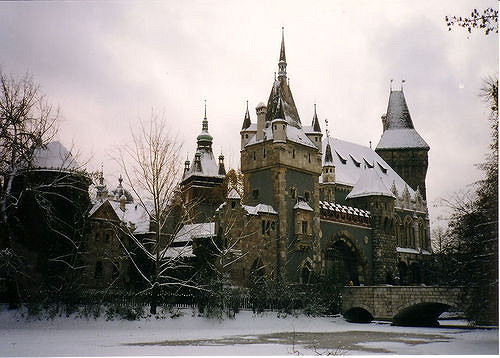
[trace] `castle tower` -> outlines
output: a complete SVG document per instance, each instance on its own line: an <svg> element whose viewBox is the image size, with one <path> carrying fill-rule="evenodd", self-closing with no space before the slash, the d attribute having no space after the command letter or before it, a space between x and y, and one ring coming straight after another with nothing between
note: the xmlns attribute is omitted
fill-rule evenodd
<svg viewBox="0 0 500 358"><path fill-rule="evenodd" d="M410 114L405 99L402 87L400 91L392 90L391 88L387 112L382 118L383 129L383 133L375 151L379 155L415 190L419 189L424 199L426 199L426 188L425 181L428 165L428 152L430 148L414 128Z"/></svg>
<svg viewBox="0 0 500 358"><path fill-rule="evenodd" d="M275 79L266 106L262 102L256 107L257 121L254 132L249 131L254 126L245 119L241 135L254 134L248 138L242 137L241 170L244 176L244 192L248 193L244 204L253 205L264 204L271 205L278 214L277 230L278 234L276 261L272 263L265 263L275 267L276 277L279 280L299 281L297 268L305 259L319 260L319 254L314 250L319 250L320 223L319 216L319 176L321 172L321 160L320 149L310 140L302 126L286 77L286 69L287 65L285 51L284 36L283 31L278 65L279 69L278 75Z"/></svg>
<svg viewBox="0 0 500 358"><path fill-rule="evenodd" d="M349 203L355 207L370 211L372 222L372 233L373 271L372 284L393 284L397 266L396 245L396 239L393 232L394 219L395 196L386 186L373 168L366 168L346 198Z"/></svg>
<svg viewBox="0 0 500 358"><path fill-rule="evenodd" d="M211 220L212 215L216 208L222 203L223 199L220 194L220 187L225 177L224 158L221 153L218 164L212 150L213 138L210 134L209 131L206 107L205 101L204 116L202 123L202 131L197 137L197 148L192 162L185 160L183 176L180 186L183 199L187 202L195 204L191 214L195 222L201 222Z"/></svg>

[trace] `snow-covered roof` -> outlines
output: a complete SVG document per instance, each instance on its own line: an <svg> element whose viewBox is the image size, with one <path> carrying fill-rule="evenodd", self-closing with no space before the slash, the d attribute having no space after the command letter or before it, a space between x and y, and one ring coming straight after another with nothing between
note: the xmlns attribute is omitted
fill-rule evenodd
<svg viewBox="0 0 500 358"><path fill-rule="evenodd" d="M162 252L162 256L165 257L173 258L190 257L194 257L193 248L191 244L185 244L187 245L176 247L168 247L167 249Z"/></svg>
<svg viewBox="0 0 500 358"><path fill-rule="evenodd" d="M278 214L271 205L263 204L257 204L256 206L242 205L245 210L251 215L257 215L260 213L274 214Z"/></svg>
<svg viewBox="0 0 500 358"><path fill-rule="evenodd" d="M241 198L241 197L237 191L233 188L232 188L227 197L229 199L233 199L240 200Z"/></svg>
<svg viewBox="0 0 500 358"><path fill-rule="evenodd" d="M403 149L408 148L429 149L429 146L417 132L414 128L404 128L400 129L388 129L384 131L378 144L377 145L376 149L396 149L394 148Z"/></svg>
<svg viewBox="0 0 500 358"><path fill-rule="evenodd" d="M207 238L215 236L215 222L206 222L208 223L187 224L182 227L177 233L174 238L174 242L187 242L197 238Z"/></svg>
<svg viewBox="0 0 500 358"><path fill-rule="evenodd" d="M310 147L317 148L313 143L307 136L303 129L304 128L293 127L295 126L286 125L286 132L287 140L304 145ZM264 136L262 141L273 140L273 133L271 125L264 129ZM253 144L257 143L257 137L255 134L249 141L245 146L250 146Z"/></svg>
<svg viewBox="0 0 500 358"><path fill-rule="evenodd" d="M369 168L363 172L351 191L346 198L349 199L360 197L371 196L386 196L395 198L391 191L387 188L378 174L374 168Z"/></svg>
<svg viewBox="0 0 500 358"><path fill-rule="evenodd" d="M414 190L410 188L408 184L371 148L335 138L328 137L323 140L323 165L325 165L326 144L330 143L333 160L335 167L335 178L337 183L353 187L357 182L364 171L373 167L387 188L392 188L392 184L394 183L398 192L402 194L406 185L412 198L415 194ZM319 181L322 182L322 174Z"/></svg>
<svg viewBox="0 0 500 358"><path fill-rule="evenodd" d="M69 170L74 170L78 169L79 165L75 159L70 152L66 149L64 145L58 141L54 141L47 144L45 148L41 149L37 149L34 154L34 158L32 164L34 168L46 169Z"/></svg>
<svg viewBox="0 0 500 358"><path fill-rule="evenodd" d="M120 207L120 202L109 200L101 201L95 203L89 212L88 217L92 216L104 203L108 202L111 206L120 220L128 225L128 224L132 223L135 227L134 233L139 234L146 233L150 231L150 218L147 211L141 205L132 203L125 203L125 211L122 211Z"/></svg>
<svg viewBox="0 0 500 358"><path fill-rule="evenodd" d="M429 146L417 132L414 128L408 107L402 90L400 91L391 91L389 99L387 112L385 118L384 131L376 148L378 149L409 148L414 148L429 149Z"/></svg>
<svg viewBox="0 0 500 358"><path fill-rule="evenodd" d="M314 211L309 205L307 202L300 200L299 199L293 208L294 209L299 209L309 211Z"/></svg>
<svg viewBox="0 0 500 358"><path fill-rule="evenodd" d="M199 148L197 152L201 154L200 155L201 171L198 170L196 163L196 153L189 169L185 175L183 179L184 180L192 176L215 177L224 178L224 175L219 175L219 167L213 154L212 150L207 148Z"/></svg>

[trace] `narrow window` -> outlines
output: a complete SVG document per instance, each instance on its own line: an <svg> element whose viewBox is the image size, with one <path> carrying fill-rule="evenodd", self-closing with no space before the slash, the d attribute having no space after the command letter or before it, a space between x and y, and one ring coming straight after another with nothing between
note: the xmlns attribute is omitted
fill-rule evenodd
<svg viewBox="0 0 500 358"><path fill-rule="evenodd" d="M306 201L309 201L310 197L310 193L307 191L304 192L304 197Z"/></svg>
<svg viewBox="0 0 500 358"><path fill-rule="evenodd" d="M270 221L267 221L266 224L266 232L269 237L270 234Z"/></svg>
<svg viewBox="0 0 500 358"><path fill-rule="evenodd" d="M256 160L256 153L254 150L253 155L253 160Z"/></svg>
<svg viewBox="0 0 500 358"><path fill-rule="evenodd" d="M306 235L308 232L308 222L306 221L302 221L302 233Z"/></svg>
<svg viewBox="0 0 500 358"><path fill-rule="evenodd" d="M102 278L103 274L103 266L101 261L97 261L96 263L95 270L95 278Z"/></svg>
<svg viewBox="0 0 500 358"><path fill-rule="evenodd" d="M310 164L311 160L311 157L309 152L308 157L308 161Z"/></svg>
<svg viewBox="0 0 500 358"><path fill-rule="evenodd" d="M105 235L105 242L108 242L106 243L110 242L110 238L111 234L108 232L106 232Z"/></svg>
<svg viewBox="0 0 500 358"><path fill-rule="evenodd" d="M293 148L292 151L292 158L295 158L295 148Z"/></svg>
<svg viewBox="0 0 500 358"><path fill-rule="evenodd" d="M235 206L235 201L232 201L231 204L231 206L234 210Z"/></svg>
<svg viewBox="0 0 500 358"><path fill-rule="evenodd" d="M264 147L263 152L263 157L266 158L266 150Z"/></svg>
<svg viewBox="0 0 500 358"><path fill-rule="evenodd" d="M266 234L265 233L265 220L262 220L261 223L261 227L262 235Z"/></svg>
<svg viewBox="0 0 500 358"><path fill-rule="evenodd" d="M245 134L245 139L248 139L248 134Z"/></svg>
<svg viewBox="0 0 500 358"><path fill-rule="evenodd" d="M259 190L257 189L253 189L252 194L253 199L257 199L259 196Z"/></svg>

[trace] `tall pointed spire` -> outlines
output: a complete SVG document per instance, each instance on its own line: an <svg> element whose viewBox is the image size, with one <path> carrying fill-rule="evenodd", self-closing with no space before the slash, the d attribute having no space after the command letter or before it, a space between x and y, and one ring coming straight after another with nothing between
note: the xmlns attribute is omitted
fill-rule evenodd
<svg viewBox="0 0 500 358"><path fill-rule="evenodd" d="M249 128L251 124L250 116L248 106L248 101L246 101L246 110L242 127L242 130Z"/></svg>
<svg viewBox="0 0 500 358"><path fill-rule="evenodd" d="M316 109L316 104L314 104L314 113L312 123L312 127L315 132L321 132L321 130L317 114Z"/></svg>
<svg viewBox="0 0 500 358"><path fill-rule="evenodd" d="M204 100L204 118L202 124L202 131L208 131L208 122L206 112L206 100Z"/></svg>
<svg viewBox="0 0 500 358"><path fill-rule="evenodd" d="M204 102L204 117L202 123L202 132L198 135L197 139L198 149L205 147L211 149L213 137L209 134L208 129L208 121L206 113L206 99Z"/></svg>
<svg viewBox="0 0 500 358"><path fill-rule="evenodd" d="M280 51L279 66L278 78L286 78L286 65L287 67L285 50L284 35L284 27L282 27L282 38Z"/></svg>

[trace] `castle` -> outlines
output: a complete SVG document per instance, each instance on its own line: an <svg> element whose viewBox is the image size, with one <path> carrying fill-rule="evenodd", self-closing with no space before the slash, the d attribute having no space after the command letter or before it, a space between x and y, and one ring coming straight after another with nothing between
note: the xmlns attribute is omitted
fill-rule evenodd
<svg viewBox="0 0 500 358"><path fill-rule="evenodd" d="M333 274L338 282L356 285L387 284L418 284L424 281L422 270L431 255L430 235L425 183L429 147L414 128L403 91L391 90L386 114L382 117L383 132L376 150L329 136L328 130L323 137L315 105L311 126L302 125L287 79L287 67L284 37L282 33L277 79L273 83L267 104L259 103L256 108L257 123L252 123L247 105L241 130L241 171L243 175L243 190L239 192L233 188L225 198L220 197L220 186L226 174L222 154L217 163L212 152L212 137L209 133L206 109L201 132L197 139L197 150L192 162L186 161L180 188L186 200L197 198L200 202L198 222L212 225L208 236L218 237L224 248L223 266L234 283L245 286L258 279L308 283L313 273L318 275ZM202 244L192 237L194 251Z"/></svg>

